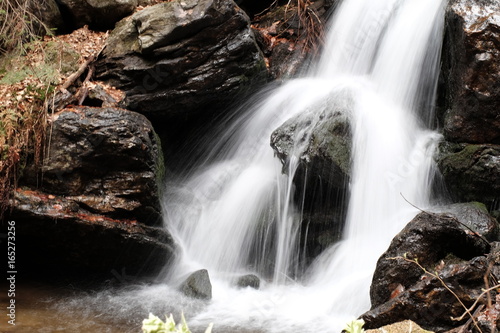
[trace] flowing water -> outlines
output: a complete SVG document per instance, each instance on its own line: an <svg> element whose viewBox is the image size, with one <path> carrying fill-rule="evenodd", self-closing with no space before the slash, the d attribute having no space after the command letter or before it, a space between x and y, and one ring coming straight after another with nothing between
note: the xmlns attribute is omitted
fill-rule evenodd
<svg viewBox="0 0 500 333"><path fill-rule="evenodd" d="M214 144L215 162L191 171L177 189L172 190L166 201L167 222L184 252L176 268L169 276L170 281L200 268L207 268L214 283L214 300L191 320L195 322L213 321L222 326L252 327L272 332L307 331L333 331L341 329L344 323L369 309L369 286L377 259L388 246L392 237L417 214L414 206L425 207L429 205L433 170L432 155L440 135L426 128L433 118L433 109L439 64L444 2L435 0L415 1L388 0L374 1L346 0L337 9L322 59L309 76L292 81L273 91ZM325 111L325 102L339 104L347 111L353 129L352 170L347 220L342 240L322 254L298 282L294 278L302 275L297 264L300 252L297 242L301 217L299 208L294 206L292 178L300 156L314 123L298 130L297 141L284 174L269 145L270 134L288 119L309 112L318 122L320 113ZM261 291L240 290L230 287L231 278L248 270L269 278Z"/></svg>
<svg viewBox="0 0 500 333"><path fill-rule="evenodd" d="M415 205L423 208L429 205L433 171L432 154L440 136L428 128L434 118L433 110L439 63L445 0L344 0L336 9L321 60L307 75L262 94L254 105L239 111L240 117L215 138L206 159L177 179L169 181L165 201L166 225L180 245L182 252L174 266L162 275L160 285L137 287L116 293L108 292L63 302L58 308L67 311L78 306L89 307L116 320L135 315L146 317L149 311L161 316L167 312L184 312L195 331L215 322L215 332L338 332L348 320L353 319L369 309L369 288L376 262L397 232L416 215ZM301 270L299 245L301 210L294 202L295 190L291 180L315 120L320 121L320 113L328 112L332 103L346 111L353 131L352 162L347 219L341 240L319 256L306 271ZM291 117L308 113L313 120L309 126L297 129L297 140L284 173L269 144L271 133ZM208 269L213 285L213 299L209 302L189 300L175 289L187 274L201 268ZM233 286L234 277L253 272L262 277L261 290L239 289Z"/></svg>

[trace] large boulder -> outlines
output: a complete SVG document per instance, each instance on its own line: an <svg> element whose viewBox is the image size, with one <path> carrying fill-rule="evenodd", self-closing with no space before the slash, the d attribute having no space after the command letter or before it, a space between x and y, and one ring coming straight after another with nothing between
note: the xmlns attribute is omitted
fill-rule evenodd
<svg viewBox="0 0 500 333"><path fill-rule="evenodd" d="M53 117L47 156L42 167L41 190L56 195L63 195L88 211L112 218L122 218L135 219L140 223L151 225L161 222L161 210L159 196L159 187L162 175L163 163L159 142L150 122L141 114L117 108L103 108L80 107L65 109ZM36 185L35 180L28 180L29 185Z"/></svg>
<svg viewBox="0 0 500 333"><path fill-rule="evenodd" d="M128 15L132 13L139 4L139 0L57 0L62 9L66 14L66 18L68 25L72 25L72 28L80 28L87 24L90 28L104 30L113 28L116 22Z"/></svg>
<svg viewBox="0 0 500 333"><path fill-rule="evenodd" d="M143 225L132 217L116 219L93 212L72 199L61 195L50 194L28 188L20 188L15 191L11 209L7 213L6 220L15 222L17 270L23 272L23 277L29 279L55 281L69 279L73 282L85 278L89 284L95 278L99 281L113 281L120 284L137 282L146 277L155 277L163 267L174 261L178 247L171 236L164 228ZM7 222L0 225L0 232L7 233Z"/></svg>
<svg viewBox="0 0 500 333"><path fill-rule="evenodd" d="M480 215L481 209L474 210L472 205L450 207L439 211L451 210L453 213L439 213L423 212L418 215L394 238L389 248L379 259L373 279L370 292L372 309L362 316L366 323L365 328L375 328L406 319L411 319L423 327L436 331L448 330L466 322L468 318L456 322L450 317L460 317L465 310L456 297L467 306L471 306L479 297L485 285L484 277L490 272L495 280L499 279L498 272L498 246L492 246L485 237L494 234L497 227L490 219L476 219L471 223L471 210ZM451 294L448 288L454 291L455 295Z"/></svg>
<svg viewBox="0 0 500 333"><path fill-rule="evenodd" d="M484 204L477 202L468 202L464 203L458 203L441 206L433 207L432 210L435 213L445 213L454 217L463 225L467 226L472 232L476 232L487 240L492 242L499 240L500 232L498 221L494 217L490 215L487 208Z"/></svg>
<svg viewBox="0 0 500 333"><path fill-rule="evenodd" d="M54 29L58 33L64 31L64 23L62 15L56 0L49 0L41 1L31 0L29 3L29 8L30 12L34 14L40 21L45 26L41 26L38 22L33 21L32 23L37 30L37 32L42 36L50 32L50 29Z"/></svg>
<svg viewBox="0 0 500 333"><path fill-rule="evenodd" d="M351 156L351 143L352 137L347 100L340 98L336 98L335 94L310 109L290 119L272 133L271 138L271 145L282 164L284 173L290 173L290 164L293 159L297 165L293 180L295 188L295 202L303 208L302 228L305 238L301 240L307 251L307 259L312 259L339 239L344 225L346 209L345 204L350 176Z"/></svg>
<svg viewBox="0 0 500 333"><path fill-rule="evenodd" d="M242 92L254 83L267 80L267 72L263 57L256 43L247 15L230 0L175 0L148 7L119 22L109 37L103 56L96 64L97 78L125 91L126 95L124 104L129 109L145 114L150 117L175 118L183 122L190 120L202 118L206 121L212 119L238 98ZM183 126L180 122L176 122L175 127ZM163 125L167 126L168 122L163 121Z"/></svg>
<svg viewBox="0 0 500 333"><path fill-rule="evenodd" d="M456 142L479 143L500 143L500 43L500 2L493 0L452 0L449 5L446 17L446 32L444 45L441 94L443 99L442 104L445 112L443 117L445 138L449 141Z"/></svg>
<svg viewBox="0 0 500 333"><path fill-rule="evenodd" d="M176 247L172 238L161 226L161 213L159 188L162 179L163 162L159 143L151 124L143 115L122 109L112 108L75 107L66 109L52 116L46 154L40 175L27 166L20 182L23 187L16 190L8 218L16 222L16 232L19 239L19 262L23 262L23 271L36 274L42 270L60 278L75 274L82 276L94 275L131 282L132 278L156 272L175 256Z"/></svg>
<svg viewBox="0 0 500 333"><path fill-rule="evenodd" d="M283 171L287 172L291 158L298 158L298 166L295 183L297 187L302 188L304 183L310 186L321 180L324 189L337 189L342 190L346 189L350 175L351 153L351 130L348 109L342 104L328 99L319 105L290 119L272 133L271 138L271 145L283 165Z"/></svg>
<svg viewBox="0 0 500 333"><path fill-rule="evenodd" d="M500 199L500 145L484 144L457 144L446 142L440 144L439 151L437 158L438 165L448 189L453 199L457 201L477 201L482 202L493 208Z"/></svg>

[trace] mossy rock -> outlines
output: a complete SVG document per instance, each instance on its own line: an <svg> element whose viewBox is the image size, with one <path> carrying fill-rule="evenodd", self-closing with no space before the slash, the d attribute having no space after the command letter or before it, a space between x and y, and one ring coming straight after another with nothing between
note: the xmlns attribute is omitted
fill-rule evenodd
<svg viewBox="0 0 500 333"><path fill-rule="evenodd" d="M489 208L493 207L494 203L500 199L500 145L482 144L457 144L444 142L440 145L438 154L436 158L441 172L447 187L453 199L457 201L475 201L483 203Z"/></svg>

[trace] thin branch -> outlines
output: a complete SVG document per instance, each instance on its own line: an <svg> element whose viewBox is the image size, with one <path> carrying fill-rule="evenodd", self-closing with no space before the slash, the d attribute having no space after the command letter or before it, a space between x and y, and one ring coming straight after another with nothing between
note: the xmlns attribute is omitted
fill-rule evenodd
<svg viewBox="0 0 500 333"><path fill-rule="evenodd" d="M451 218L464 227L469 230L472 234L480 239L489 246L490 246L490 244L488 240L483 236L478 233L470 227L453 216L446 216L446 218L451 219ZM422 209L415 205L405 198L403 194L400 191L400 194L406 202L415 208L426 214L437 217L444 217L443 215L439 215L435 213L426 211Z"/></svg>
<svg viewBox="0 0 500 333"><path fill-rule="evenodd" d="M78 68L78 70L69 76L61 87L60 90L64 92L66 90L80 77L88 66L93 62L95 58L93 54Z"/></svg>
<svg viewBox="0 0 500 333"><path fill-rule="evenodd" d="M460 304L465 310L465 312L460 319L456 319L451 317L452 320L459 320L457 321L463 320L463 318L466 314L469 315L473 322L475 327L477 328L479 332L482 332L475 319L473 314L471 312L477 303L484 294L484 291L481 295L470 309L464 304L460 298L442 279L437 273L435 274L430 272L419 263L417 259L409 259L405 257L391 257L390 259L394 260L398 259L402 259L410 263L416 264L423 272L437 279L443 286L446 289L455 297ZM495 286L496 288L500 287L500 286Z"/></svg>

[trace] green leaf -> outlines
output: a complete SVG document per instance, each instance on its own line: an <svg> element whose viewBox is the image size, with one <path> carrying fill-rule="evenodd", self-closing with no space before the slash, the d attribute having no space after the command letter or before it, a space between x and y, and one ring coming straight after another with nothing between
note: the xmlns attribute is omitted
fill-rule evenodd
<svg viewBox="0 0 500 333"><path fill-rule="evenodd" d="M166 317L165 328L165 332L177 332L175 322L171 313L169 317Z"/></svg>
<svg viewBox="0 0 500 333"><path fill-rule="evenodd" d="M171 332L165 330L165 323L159 318L151 313L150 313L148 318L143 320L142 325L142 329L143 333L162 333Z"/></svg>
<svg viewBox="0 0 500 333"><path fill-rule="evenodd" d="M143 333L192 333L189 329L183 313L182 312L181 319L181 323L177 327L171 313L169 317L166 316L166 320L164 323L161 319L150 313L148 319L144 319L142 329ZM211 323L206 330L205 333L211 333L212 331L213 324Z"/></svg>
<svg viewBox="0 0 500 333"><path fill-rule="evenodd" d="M180 325L179 324L178 332L181 333L190 333L190 331L188 327L183 313L181 315L181 319L182 321Z"/></svg>

